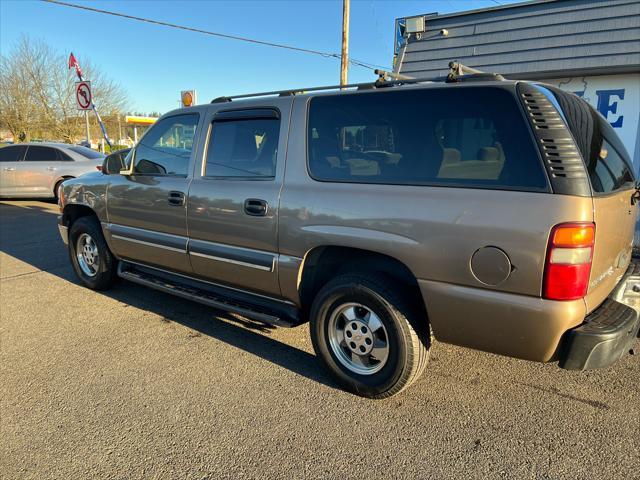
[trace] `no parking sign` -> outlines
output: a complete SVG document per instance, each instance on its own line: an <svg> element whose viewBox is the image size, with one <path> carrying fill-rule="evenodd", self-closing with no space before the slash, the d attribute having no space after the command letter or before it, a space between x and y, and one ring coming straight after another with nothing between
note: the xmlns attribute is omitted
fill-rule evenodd
<svg viewBox="0 0 640 480"><path fill-rule="evenodd" d="M87 110L91 109L92 101L92 96L90 82L88 81L80 81L76 83L76 99L78 106L79 110Z"/></svg>

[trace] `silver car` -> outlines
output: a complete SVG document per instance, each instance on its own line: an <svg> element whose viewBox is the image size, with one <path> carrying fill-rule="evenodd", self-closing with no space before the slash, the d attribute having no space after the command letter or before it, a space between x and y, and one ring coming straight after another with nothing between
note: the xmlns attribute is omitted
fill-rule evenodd
<svg viewBox="0 0 640 480"><path fill-rule="evenodd" d="M60 143L24 143L0 148L0 197L26 197L55 198L57 194L57 187L64 180L77 177L85 173L94 172L100 169L104 158L103 154L82 146Z"/></svg>

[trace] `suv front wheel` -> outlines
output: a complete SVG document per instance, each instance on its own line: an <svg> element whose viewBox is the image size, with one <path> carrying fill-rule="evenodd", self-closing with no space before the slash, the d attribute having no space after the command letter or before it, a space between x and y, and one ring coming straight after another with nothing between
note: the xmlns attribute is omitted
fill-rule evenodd
<svg viewBox="0 0 640 480"><path fill-rule="evenodd" d="M109 249L104 238L99 222L95 217L87 216L78 219L72 224L69 234L69 256L75 272L86 287L96 290L103 290L112 286L117 278L117 261Z"/></svg>
<svg viewBox="0 0 640 480"><path fill-rule="evenodd" d="M377 274L349 274L337 277L323 287L314 300L310 316L310 331L315 352L343 388L358 395L370 398L385 398L398 393L416 380L423 371L427 363L429 351L429 337L426 319L400 288L393 284L393 280Z"/></svg>

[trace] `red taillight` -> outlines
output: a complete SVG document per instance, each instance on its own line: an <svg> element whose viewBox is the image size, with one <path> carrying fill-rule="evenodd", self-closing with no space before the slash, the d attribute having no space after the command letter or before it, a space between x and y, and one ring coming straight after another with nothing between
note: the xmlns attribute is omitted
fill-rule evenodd
<svg viewBox="0 0 640 480"><path fill-rule="evenodd" d="M546 261L543 290L543 298L557 300L572 300L584 297L587 291L592 262L595 237L595 225L591 223L567 223L558 225L553 228L550 236Z"/></svg>
<svg viewBox="0 0 640 480"><path fill-rule="evenodd" d="M102 165L97 165L96 168L98 171L102 172Z"/></svg>

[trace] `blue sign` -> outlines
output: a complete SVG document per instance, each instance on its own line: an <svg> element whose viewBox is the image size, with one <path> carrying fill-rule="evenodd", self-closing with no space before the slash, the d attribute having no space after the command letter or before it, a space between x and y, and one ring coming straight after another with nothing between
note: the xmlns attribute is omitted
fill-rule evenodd
<svg viewBox="0 0 640 480"><path fill-rule="evenodd" d="M611 90L596 90L597 102L596 108L600 114L604 116L609 121L609 113L617 114L618 102L625 99L625 89L613 89ZM609 124L614 128L622 128L624 116L620 115L613 121ZM585 90L572 92L576 95L582 98L585 94Z"/></svg>
<svg viewBox="0 0 640 480"><path fill-rule="evenodd" d="M395 34L394 45L394 55L397 55L400 49L404 44L405 40L404 33L405 35L406 19L397 19L396 22Z"/></svg>

